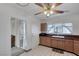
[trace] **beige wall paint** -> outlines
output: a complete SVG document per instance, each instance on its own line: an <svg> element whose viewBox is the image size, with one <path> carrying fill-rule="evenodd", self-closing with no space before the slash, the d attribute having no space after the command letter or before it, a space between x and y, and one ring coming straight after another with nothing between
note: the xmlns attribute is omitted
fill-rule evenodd
<svg viewBox="0 0 79 59"><path fill-rule="evenodd" d="M18 18L19 17L23 17L24 16L24 12L20 10L19 10L16 8L9 6L11 5L5 4L0 4L0 57L1 55L8 56L6 55L11 55L11 20L10 22L12 16L13 17L17 17Z"/></svg>
<svg viewBox="0 0 79 59"><path fill-rule="evenodd" d="M73 14L69 15L65 15L52 17L48 19L47 19L44 21L42 22L45 22L49 24L62 23L72 23L73 25L73 33L71 34L79 35L79 14Z"/></svg>
<svg viewBox="0 0 79 59"><path fill-rule="evenodd" d="M5 55L6 56L11 55L11 22L10 24L11 20L10 22L11 18L11 17L20 18L18 19L23 18L27 20L28 28L29 29L25 28L27 29L28 36L27 34L27 39L29 42L28 43L28 47L26 48L31 48L32 46L32 44L31 44L33 40L31 39L32 37L32 25L33 25L31 21L33 20L31 19L35 20L39 20L37 19L35 19L35 17L26 13L25 11L21 9L14 6L15 5L5 4L0 4L0 56L3 55L4 56ZM39 30L38 26L39 28L39 21L36 21L34 24ZM39 31L36 31L37 34L36 35L38 36ZM30 16L31 16L31 17L30 18Z"/></svg>

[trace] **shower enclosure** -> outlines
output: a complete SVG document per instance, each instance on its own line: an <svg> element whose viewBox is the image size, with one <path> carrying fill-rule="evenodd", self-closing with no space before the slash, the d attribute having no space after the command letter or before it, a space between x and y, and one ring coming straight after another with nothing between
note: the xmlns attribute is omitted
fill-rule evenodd
<svg viewBox="0 0 79 59"><path fill-rule="evenodd" d="M15 45L16 46L10 47L12 48L12 52L11 50L13 57L14 55L18 55L22 53L23 53L26 46L26 33L25 35L26 31L26 21L23 19L11 18L11 35L15 36L15 40L13 39L10 40L15 42L14 46ZM12 42L11 45L13 44Z"/></svg>
<svg viewBox="0 0 79 59"><path fill-rule="evenodd" d="M19 19L18 24L19 30L18 28L19 32L18 31L19 38L19 46L20 48L24 48L25 36L25 21L24 20L20 20Z"/></svg>

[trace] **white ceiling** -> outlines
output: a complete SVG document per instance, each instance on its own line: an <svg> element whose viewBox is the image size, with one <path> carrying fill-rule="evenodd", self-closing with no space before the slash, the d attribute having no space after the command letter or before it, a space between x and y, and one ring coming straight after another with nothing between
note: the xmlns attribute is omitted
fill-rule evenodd
<svg viewBox="0 0 79 59"><path fill-rule="evenodd" d="M44 13L37 15L34 16L40 19L44 19L56 17L58 17L56 16L60 17L58 16L69 15L67 16L75 14L79 14L79 3L64 3L56 8L59 10L67 10L68 12L61 14L51 15L50 17L46 17L46 15L42 14ZM42 11L42 8L38 6L33 3L29 3L29 5L24 7L20 6L16 4L15 5L19 8L20 8L26 12L26 13L32 15L30 14L34 15L34 14L39 12Z"/></svg>

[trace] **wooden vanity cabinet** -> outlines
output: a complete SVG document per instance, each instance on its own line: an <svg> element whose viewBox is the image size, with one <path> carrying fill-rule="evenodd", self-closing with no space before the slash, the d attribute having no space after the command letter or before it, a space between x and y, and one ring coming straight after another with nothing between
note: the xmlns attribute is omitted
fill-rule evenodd
<svg viewBox="0 0 79 59"><path fill-rule="evenodd" d="M57 48L57 39L55 38L51 38L51 47Z"/></svg>
<svg viewBox="0 0 79 59"><path fill-rule="evenodd" d="M61 49L64 49L64 39L62 38L58 38L57 43L57 45L58 43L57 48Z"/></svg>
<svg viewBox="0 0 79 59"><path fill-rule="evenodd" d="M74 53L78 54L79 56L79 38L78 40L74 40Z"/></svg>
<svg viewBox="0 0 79 59"><path fill-rule="evenodd" d="M64 42L64 50L68 51L73 52L74 44L73 40L71 39L65 39Z"/></svg>
<svg viewBox="0 0 79 59"><path fill-rule="evenodd" d="M47 30L47 23L41 23L41 32L46 32Z"/></svg>
<svg viewBox="0 0 79 59"><path fill-rule="evenodd" d="M46 36L40 36L40 44L42 45L49 46L49 47L62 49L67 51L72 52L78 55L79 55L79 36L78 38L74 37L70 36L72 37L59 38L52 37Z"/></svg>
<svg viewBox="0 0 79 59"><path fill-rule="evenodd" d="M60 38L51 38L51 46L55 48L63 49L64 47L64 40Z"/></svg>
<svg viewBox="0 0 79 59"><path fill-rule="evenodd" d="M40 38L40 44L43 45L51 47L51 41L50 37L42 36Z"/></svg>

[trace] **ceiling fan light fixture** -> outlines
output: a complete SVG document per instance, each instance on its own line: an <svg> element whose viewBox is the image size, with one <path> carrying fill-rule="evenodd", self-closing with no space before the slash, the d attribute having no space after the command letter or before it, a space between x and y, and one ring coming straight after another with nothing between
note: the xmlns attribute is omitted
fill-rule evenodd
<svg viewBox="0 0 79 59"><path fill-rule="evenodd" d="M42 11L38 13L34 14L36 15L41 14L43 12L43 14L47 16L47 17L55 14L61 14L65 12L65 11L60 10L56 10L57 6L59 6L63 3L43 3L41 4L39 3L35 4L43 8L43 11Z"/></svg>
<svg viewBox="0 0 79 59"><path fill-rule="evenodd" d="M44 11L45 16L47 13L47 11Z"/></svg>
<svg viewBox="0 0 79 59"><path fill-rule="evenodd" d="M50 16L49 12L47 15L48 16Z"/></svg>
<svg viewBox="0 0 79 59"><path fill-rule="evenodd" d="M53 14L55 12L51 11L50 10L50 14Z"/></svg>
<svg viewBox="0 0 79 59"><path fill-rule="evenodd" d="M47 10L47 7L44 7L44 10Z"/></svg>
<svg viewBox="0 0 79 59"><path fill-rule="evenodd" d="M29 3L15 3L18 5L22 7L25 7L29 5Z"/></svg>
<svg viewBox="0 0 79 59"><path fill-rule="evenodd" d="M51 9L55 8L55 5L52 5Z"/></svg>

